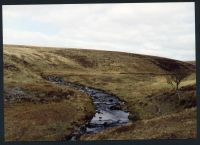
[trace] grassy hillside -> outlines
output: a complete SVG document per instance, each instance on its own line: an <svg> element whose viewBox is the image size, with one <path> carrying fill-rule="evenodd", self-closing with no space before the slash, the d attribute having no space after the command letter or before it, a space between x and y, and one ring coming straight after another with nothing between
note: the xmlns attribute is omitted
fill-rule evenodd
<svg viewBox="0 0 200 145"><path fill-rule="evenodd" d="M193 65L196 65L196 61L187 61L187 63L189 63Z"/></svg>
<svg viewBox="0 0 200 145"><path fill-rule="evenodd" d="M84 116L90 116L94 110L90 99L87 95L82 103L75 101L83 99L84 94L81 94L74 90L69 89L61 91L64 88L59 88L55 94L56 98L52 99L52 95L47 92L56 90L53 84L50 90L42 86L50 86L49 82L45 81L42 76L54 75L63 76L65 80L72 82L79 83L84 85L102 89L115 94L121 99L125 101L125 106L130 113L130 119L135 120L146 120L181 112L184 112L185 109L195 107L196 103L195 87L196 81L195 66L189 63L160 57L135 54L118 52L92 50L78 49L46 48L40 47L9 45L4 45L4 84L5 94L9 94L10 90L17 87L19 89L24 91L25 95L30 94L35 94L28 98L19 101L15 108L11 111L10 107L7 107L5 114L7 120L11 120L15 115L21 115L21 111L14 111L21 108L19 104L24 103L31 103L38 106L36 112L41 109L39 103L43 102L43 103L47 102L47 106L53 102L64 103L68 102L71 107L67 108L70 112L78 108L80 104L89 109L80 109L80 115L75 116L79 118L77 122L79 125L86 122L80 119ZM191 74L180 84L182 88L180 91L182 97L181 101L177 101L178 97L171 89L171 87L166 82L166 75L173 72L176 69L185 70ZM11 122L6 121L7 140L17 139L13 134L14 130L11 130L12 126ZM182 138L189 137L193 134L194 135L196 130L186 124L185 130L190 128L191 132L182 136ZM19 140L26 138L30 140L35 138L23 134ZM194 123L196 119L194 113L191 121ZM195 109L188 109L188 112L195 113ZM34 111L32 106L28 106L30 110ZM56 112L60 112L59 104ZM24 127L19 124L19 130ZM38 84L42 85L36 89L35 89ZM73 104L71 101L69 98L73 98ZM67 124L73 128L73 124ZM53 136L52 140L58 139ZM135 136L132 133L129 137ZM65 95L67 91L70 95ZM52 108L57 105L52 104ZM65 122L70 122L70 120L65 120ZM153 135L148 137L153 139ZM42 138L42 140L48 139L50 138ZM8 99L7 101L8 105L10 106ZM16 103L17 99L12 102ZM118 139L122 139L120 135ZM74 92L71 94L68 92ZM138 138L136 136L132 138Z"/></svg>
<svg viewBox="0 0 200 145"><path fill-rule="evenodd" d="M82 93L70 89L59 87L49 83L45 83L37 82L39 83L25 84L17 84L13 85L9 89L5 89L4 97L5 103L4 107L5 115L5 137L6 141L28 141L33 140L37 141L44 140L63 140L69 136L70 136L74 129L79 127L89 121L95 112L93 107L92 102L89 97Z"/></svg>
<svg viewBox="0 0 200 145"><path fill-rule="evenodd" d="M141 55L125 53L113 52L92 50L70 49L65 49L45 48L24 46L6 45L4 47L4 62L5 74L7 78L5 83L12 81L12 83L19 81L25 83L31 81L31 82L35 79L40 79L40 73L56 73L77 75L86 74L104 74L108 73L127 74L137 73L142 74L148 73L157 74L164 74L168 71L172 71L174 68L187 69L195 69L190 64L178 61L156 57ZM16 78L15 82L12 78ZM25 77L27 79L22 79Z"/></svg>
<svg viewBox="0 0 200 145"><path fill-rule="evenodd" d="M196 130L197 121L196 123L193 119L197 117L196 115L196 111L195 107L190 109L185 109L185 110L181 112L154 118L153 119L145 120L141 120L123 127L117 127L110 129L108 129L98 134L90 135L86 135L82 136L83 141L84 140L104 140L108 139L119 140L148 139L179 139L192 138L196 138L197 133L193 130ZM190 126L189 128L187 127Z"/></svg>

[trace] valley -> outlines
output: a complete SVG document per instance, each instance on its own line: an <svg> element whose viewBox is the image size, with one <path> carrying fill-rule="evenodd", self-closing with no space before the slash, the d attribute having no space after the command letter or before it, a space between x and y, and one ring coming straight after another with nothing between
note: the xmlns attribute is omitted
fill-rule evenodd
<svg viewBox="0 0 200 145"><path fill-rule="evenodd" d="M113 111L120 110L127 112L129 121L122 125L112 126L91 134L84 133L79 136L79 140L111 140L154 139L169 139L176 138L181 139L192 138L196 138L196 77L194 62L185 62L162 57L120 52L70 48L53 48L17 45L4 45L4 105L5 137L6 141L37 141L70 140L75 132L81 128L90 122L97 112L96 112L94 100L85 88L81 90L71 85L59 85L48 80L46 78L50 76L56 76L66 82L87 88L98 90L105 96L116 96L116 98L108 98L113 100L117 99L122 103ZM165 77L174 72L174 70L188 71L187 77L181 82L179 91L180 99L177 94L167 82Z"/></svg>

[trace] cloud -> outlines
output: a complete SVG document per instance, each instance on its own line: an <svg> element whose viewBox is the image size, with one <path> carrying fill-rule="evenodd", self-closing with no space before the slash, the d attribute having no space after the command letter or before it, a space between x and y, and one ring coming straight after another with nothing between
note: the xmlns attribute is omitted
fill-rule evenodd
<svg viewBox="0 0 200 145"><path fill-rule="evenodd" d="M44 46L67 47L94 49L129 52L134 53L140 53L150 55L157 55L159 56L182 60L195 60L195 33L194 10L194 3L134 3L132 4L86 4L82 5L78 4L60 5L31 5L3 6L3 42L9 44L22 44Z"/></svg>

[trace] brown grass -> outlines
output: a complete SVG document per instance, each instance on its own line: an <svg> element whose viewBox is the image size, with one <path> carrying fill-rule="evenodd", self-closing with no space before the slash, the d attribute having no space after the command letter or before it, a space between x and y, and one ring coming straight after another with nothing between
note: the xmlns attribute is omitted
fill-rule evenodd
<svg viewBox="0 0 200 145"><path fill-rule="evenodd" d="M68 100L64 100L61 102L51 102L47 104L35 104L27 102L23 103L11 104L5 104L5 137L6 141L33 141L40 140L38 141L45 140L61 140L65 139L65 137L69 136L73 129L82 125L85 123L93 116L94 112L93 108L90 101L82 96L80 97L75 97Z"/></svg>
<svg viewBox="0 0 200 145"><path fill-rule="evenodd" d="M36 84L23 84L16 86L22 88L27 94L31 94L33 96L29 99L23 99L19 101L9 102L5 102L5 119L5 137L6 141L33 141L37 140L41 141L48 140L63 140L72 133L75 128L79 127L89 121L95 112L92 102L90 98L84 94L74 90L67 88L54 85L50 83L41 83ZM9 86L10 88L15 87L13 86Z"/></svg>
<svg viewBox="0 0 200 145"><path fill-rule="evenodd" d="M108 140L106 139L113 140L120 140L151 139L183 139L196 138L197 136L197 122L195 118L196 118L196 108L190 108L192 109L187 109L179 113L176 113L162 116L151 119L146 120L138 121L132 124L126 126L111 128L113 129L108 129L100 133L91 135L86 135L82 136L81 140Z"/></svg>
<svg viewBox="0 0 200 145"><path fill-rule="evenodd" d="M152 56L134 54L118 52L92 50L70 49L50 48L26 46L8 45L4 45L4 86L5 92L14 87L20 87L29 93L34 94L34 98L45 99L47 104L39 102L40 100L34 104L26 101L21 103L30 111L34 108L39 110L33 110L30 115L41 110L45 113L56 114L51 112L51 109L44 109L54 105L57 111L62 110L61 112L65 111L63 103L67 101L70 107L65 109L73 113L73 109L83 105L78 116L74 115L73 119L78 119L78 123L79 125L83 123L82 116L86 115L87 116L92 109L91 100L87 97L82 97L83 95L76 91L68 88L57 87L45 81L40 75L59 75L64 77L66 81L69 81L101 89L115 94L121 99L125 101L125 106L130 113L130 118L134 119L147 120L156 118L162 116L169 116L175 113L182 112L188 108L194 107L196 102L195 88L189 88L189 86L194 86L196 82L195 66L188 63L175 60ZM56 140L69 133L71 129L75 127L70 121L62 122L57 126L62 130L58 138L54 134L49 135L47 131L41 131L43 135L31 138L30 136L37 136L36 132L31 133L31 129L27 135L30 137L23 136L19 137L20 132L25 132L32 121L24 119L24 124L20 123L21 112L23 115L23 106L20 107L20 102L12 110L8 108L5 109L6 123L6 136L7 140L28 140L32 139L37 140ZM171 72L175 68L184 69L191 73L181 84L181 87L186 87L183 94L182 102L178 104L176 95L171 90L170 86L166 82L165 75ZM139 132L148 129L139 125L142 129L135 133L131 131L124 131L128 128L119 128L125 132L123 136L119 136L119 139L133 138L162 138L162 136L158 136L154 137L155 134L148 133L149 137ZM181 126L175 125L166 134L162 133L164 138L167 136L172 138L175 136L183 138L184 137L194 137L188 133L181 135ZM19 115L17 129L19 133L15 133L16 128L13 124L11 120L14 120L14 115ZM35 127L42 130L49 127L48 126ZM51 100L52 96L57 96L57 101ZM108 135L108 137L117 139L117 133L113 137ZM186 125L185 129L189 129L193 134L192 129ZM191 119L196 120L194 114ZM85 112L84 110L88 108L90 109ZM29 118L28 113L25 118ZM26 121L29 125L25 126ZM165 129L161 125L161 129ZM148 131L156 131L152 129ZM36 121L36 126L39 122ZM134 125L137 129L137 124ZM18 109L19 107L19 111L14 111ZM75 105L72 104L76 101ZM69 127L70 129L64 130ZM57 129L55 132L59 132ZM170 126L170 121L168 125Z"/></svg>

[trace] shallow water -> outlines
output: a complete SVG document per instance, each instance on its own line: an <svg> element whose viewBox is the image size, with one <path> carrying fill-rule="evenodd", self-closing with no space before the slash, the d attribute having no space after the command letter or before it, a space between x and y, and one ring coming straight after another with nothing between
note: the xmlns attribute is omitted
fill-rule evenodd
<svg viewBox="0 0 200 145"><path fill-rule="evenodd" d="M129 122L128 115L129 117L129 113L122 110L121 109L120 107L115 109L116 108L111 108L114 106L120 106L122 102L115 96L104 92L99 90L93 89L86 89L86 91L85 92L92 97L94 105L95 105L96 113L92 119L91 120L87 128L86 129L86 133L95 133L104 129L108 127L120 125Z"/></svg>
<svg viewBox="0 0 200 145"><path fill-rule="evenodd" d="M121 106L123 103L118 97L112 94L106 93L105 91L96 89L95 88L87 87L81 85L68 82L64 81L64 79L60 77L53 76L49 76L47 79L50 81L60 85L64 85L75 89L85 93L91 97L93 101L96 111L95 115L93 117L87 125L86 125L84 130L79 130L72 136L71 140L76 140L80 134L87 134L96 133L105 129L106 128L110 127L117 126L128 123L129 121L129 117L128 119L129 113L123 110L122 110Z"/></svg>

